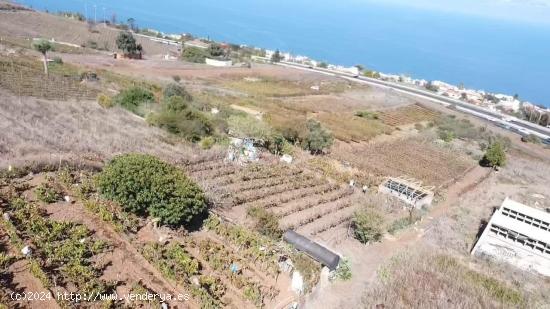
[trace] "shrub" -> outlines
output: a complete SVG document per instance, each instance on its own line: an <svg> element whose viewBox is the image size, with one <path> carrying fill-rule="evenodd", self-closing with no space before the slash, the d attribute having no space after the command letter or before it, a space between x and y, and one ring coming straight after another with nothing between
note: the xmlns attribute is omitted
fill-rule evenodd
<svg viewBox="0 0 550 309"><path fill-rule="evenodd" d="M316 154L320 153L331 146L333 142L333 137L331 132L321 126L321 123L311 118L306 124L308 131L304 141L304 148L310 151L311 153Z"/></svg>
<svg viewBox="0 0 550 309"><path fill-rule="evenodd" d="M213 131L211 122L200 112L190 109L188 109L177 113L166 110L159 113L150 115L147 120L149 124L165 129L171 133L178 135L190 141L195 142L201 141L202 137L210 135Z"/></svg>
<svg viewBox="0 0 550 309"><path fill-rule="evenodd" d="M60 65L63 64L63 61L61 57L54 57L53 59L53 63L56 64Z"/></svg>
<svg viewBox="0 0 550 309"><path fill-rule="evenodd" d="M187 61L197 63L204 63L207 56L209 56L207 51L204 50L200 48L194 47L187 47L183 50L182 54L182 58Z"/></svg>
<svg viewBox="0 0 550 309"><path fill-rule="evenodd" d="M490 144L486 151L484 156L481 162L482 165L489 166L495 168L503 166L506 164L506 155L504 146L499 140Z"/></svg>
<svg viewBox="0 0 550 309"><path fill-rule="evenodd" d="M351 265L350 261L346 258L342 258L334 275L335 277L336 278L345 281L349 280L352 278Z"/></svg>
<svg viewBox="0 0 550 309"><path fill-rule="evenodd" d="M454 132L449 130L443 130L439 129L438 132L439 138L448 143L449 142L451 142L455 137Z"/></svg>
<svg viewBox="0 0 550 309"><path fill-rule="evenodd" d="M177 83L179 83L181 81L181 77L177 75L173 75L175 76L172 76L172 79Z"/></svg>
<svg viewBox="0 0 550 309"><path fill-rule="evenodd" d="M379 115L375 112L363 111L359 111L354 114L357 116L363 118L370 119L374 120L379 119Z"/></svg>
<svg viewBox="0 0 550 309"><path fill-rule="evenodd" d="M200 145L202 149L209 149L215 144L215 140L213 137L209 136L206 136L208 137L204 137L201 141L201 143Z"/></svg>
<svg viewBox="0 0 550 309"><path fill-rule="evenodd" d="M166 100L167 99L174 96L178 96L187 101L191 101L192 99L191 95L186 91L184 87L178 84L172 83L168 85L164 88L163 95Z"/></svg>
<svg viewBox="0 0 550 309"><path fill-rule="evenodd" d="M524 142L537 144L541 144L542 142L541 138L533 134L527 134L529 135L522 136L521 140Z"/></svg>
<svg viewBox="0 0 550 309"><path fill-rule="evenodd" d="M61 200L62 198L62 193L60 189L50 182L46 182L37 187L35 191L37 199L43 202L48 203L53 203Z"/></svg>
<svg viewBox="0 0 550 309"><path fill-rule="evenodd" d="M149 91L139 87L131 87L119 93L114 99L115 104L119 105L137 114L139 113L138 109L143 103L154 102L155 98L153 93Z"/></svg>
<svg viewBox="0 0 550 309"><path fill-rule="evenodd" d="M416 123L414 126L417 131L422 131L425 127L420 123Z"/></svg>
<svg viewBox="0 0 550 309"><path fill-rule="evenodd" d="M164 105L167 111L174 112L180 112L186 109L187 109L188 106L184 99L180 96L172 96L164 100Z"/></svg>
<svg viewBox="0 0 550 309"><path fill-rule="evenodd" d="M383 222L383 217L378 213L371 209L369 209L362 211L355 212L352 222L355 238L359 240L363 244L380 240L383 234L382 228Z"/></svg>
<svg viewBox="0 0 550 309"><path fill-rule="evenodd" d="M98 97L98 104L104 108L110 108L113 106L113 102L112 98L104 94L100 94Z"/></svg>
<svg viewBox="0 0 550 309"><path fill-rule="evenodd" d="M273 132L271 128L265 123L261 121L247 115L231 115L227 120L230 131L235 135L239 137L245 138L246 137L265 141L269 139Z"/></svg>
<svg viewBox="0 0 550 309"><path fill-rule="evenodd" d="M320 268L319 264L309 257L303 253L294 253L291 257L295 270L299 272L302 276L304 280L304 292L309 292L317 283L320 277Z"/></svg>
<svg viewBox="0 0 550 309"><path fill-rule="evenodd" d="M105 197L121 204L126 210L139 215L149 215L160 218L161 223L173 226L178 226L188 223L197 215L203 212L206 208L206 202L205 197L201 189L177 168L150 155L138 154L126 154L114 158L97 177L97 181L100 193Z"/></svg>
<svg viewBox="0 0 550 309"><path fill-rule="evenodd" d="M283 233L279 226L279 223L276 215L268 211L263 208L257 207L252 207L248 209L247 214L251 217L256 219L255 229L260 233L266 236L271 237L275 239L280 239Z"/></svg>

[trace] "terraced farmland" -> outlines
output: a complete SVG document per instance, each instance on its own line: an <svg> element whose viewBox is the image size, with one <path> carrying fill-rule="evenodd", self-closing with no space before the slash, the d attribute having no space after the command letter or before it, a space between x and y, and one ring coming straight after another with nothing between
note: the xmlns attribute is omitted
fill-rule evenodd
<svg viewBox="0 0 550 309"><path fill-rule="evenodd" d="M224 216L240 222L247 222L246 214L248 209L255 207L266 209L277 217L280 227L284 230L292 229L305 235L314 236L331 233L335 229L348 224L355 210L355 197L354 190L348 187L320 177L298 167L279 164L258 164L245 167L240 167L230 164L224 163L222 158L188 165L186 169L191 176L202 184L214 201L218 203Z"/></svg>

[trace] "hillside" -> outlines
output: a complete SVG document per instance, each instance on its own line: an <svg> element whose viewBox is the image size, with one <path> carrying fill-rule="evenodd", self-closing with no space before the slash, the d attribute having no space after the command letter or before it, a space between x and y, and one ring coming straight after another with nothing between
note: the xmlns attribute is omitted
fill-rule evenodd
<svg viewBox="0 0 550 309"><path fill-rule="evenodd" d="M360 85L339 78L267 64L252 63L250 67L216 68L180 60L157 57L168 52L168 46L138 38L147 55L144 60L115 59L106 51L57 45L50 53L49 76L44 75L41 54L31 48L32 38L48 38L79 45L91 41L112 51L118 31L98 25L92 31L82 22L48 14L10 9L0 11L0 212L4 218L0 224L0 308L34 308L36 301L9 299L10 293L27 291L89 293L86 295L184 294L182 299L162 300L172 308L287 308L294 303L305 308L440 308L541 308L549 303L550 280L492 260L470 256L470 250L493 211L506 196L538 209L550 208L550 156L544 146L524 143L509 132L434 103L401 95L391 90ZM339 270L334 272L282 240L283 232L292 229L343 257ZM432 205L416 208L397 197L379 192L378 186L389 177L399 177L434 194ZM56 298L40 304L50 308L141 308L160 307L160 299L138 301L125 299L77 301ZM480 164L488 148L495 143L504 145L507 163L493 168ZM302 292L290 289L298 274L302 280ZM21 250L27 247L33 252L25 256Z"/></svg>

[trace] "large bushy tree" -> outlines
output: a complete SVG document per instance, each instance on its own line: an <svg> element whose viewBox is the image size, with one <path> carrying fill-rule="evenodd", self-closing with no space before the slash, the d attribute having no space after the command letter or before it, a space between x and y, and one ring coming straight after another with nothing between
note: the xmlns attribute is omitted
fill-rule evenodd
<svg viewBox="0 0 550 309"><path fill-rule="evenodd" d="M120 32L116 40L117 47L125 53L123 54L137 54L141 52L142 52L142 46L136 42L135 38L133 37L132 33L125 31L121 32Z"/></svg>
<svg viewBox="0 0 550 309"><path fill-rule="evenodd" d="M201 189L180 170L175 167L152 156L141 154L125 154L114 158L97 177L97 182L100 192L104 197L120 203L125 210L140 215L148 215L159 218L163 224L177 227L189 223L196 216L206 210L206 199Z"/></svg>

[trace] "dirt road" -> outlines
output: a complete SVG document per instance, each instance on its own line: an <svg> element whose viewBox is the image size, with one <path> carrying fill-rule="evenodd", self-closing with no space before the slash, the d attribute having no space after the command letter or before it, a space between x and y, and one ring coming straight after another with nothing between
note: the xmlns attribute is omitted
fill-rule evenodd
<svg viewBox="0 0 550 309"><path fill-rule="evenodd" d="M340 244L343 254L351 259L353 278L349 281L337 281L329 285L320 284L306 299L306 308L336 308L340 307L349 308L359 305L361 297L367 286L376 279L377 271L394 256L419 242L427 230L431 228L434 222L446 215L456 206L461 197L491 176L491 170L477 166L467 172L461 180L448 187L445 200L431 208L422 221L396 236L386 236L383 241L367 246L362 245L353 239L349 239Z"/></svg>

